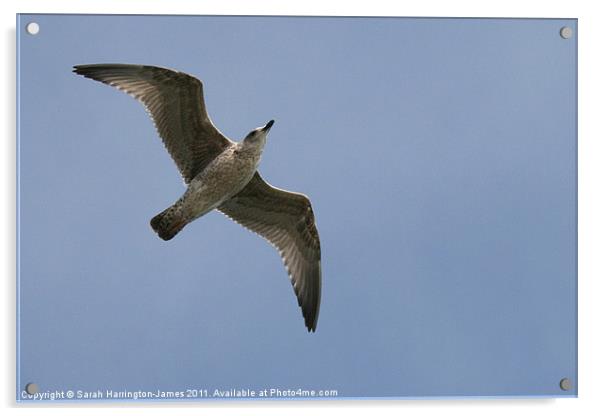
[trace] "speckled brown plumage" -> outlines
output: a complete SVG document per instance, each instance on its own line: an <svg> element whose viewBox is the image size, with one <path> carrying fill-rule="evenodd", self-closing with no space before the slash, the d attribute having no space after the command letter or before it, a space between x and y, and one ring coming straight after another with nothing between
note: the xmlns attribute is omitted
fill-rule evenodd
<svg viewBox="0 0 602 416"><path fill-rule="evenodd" d="M142 103L153 120L166 148L175 162L188 188L179 200L151 220L151 226L163 240L170 240L190 222L216 208L238 223L268 240L279 252L286 266L308 330L315 331L320 308L321 288L321 255L320 242L311 203L305 195L286 191L273 187L264 181L256 170L273 120L265 126L254 130L241 142L234 142L222 135L212 123L206 111L202 82L188 74L152 66L121 64L76 65L73 72L115 87L131 95Z"/></svg>

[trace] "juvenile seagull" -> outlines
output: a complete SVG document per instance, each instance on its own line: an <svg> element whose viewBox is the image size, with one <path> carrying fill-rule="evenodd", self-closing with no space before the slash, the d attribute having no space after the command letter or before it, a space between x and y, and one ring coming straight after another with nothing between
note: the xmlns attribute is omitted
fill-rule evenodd
<svg viewBox="0 0 602 416"><path fill-rule="evenodd" d="M321 291L321 257L320 242L310 201L306 196L273 187L262 179L257 169L267 136L275 121L271 120L264 126L254 129L240 142L233 142L220 133L209 118L204 101L201 81L187 74L153 66L121 64L76 65L73 72L117 88L131 95L142 103L153 120L166 148L180 171L187 188L181 198L150 221L151 226L163 241L172 239L184 226L212 210L217 209L236 222L263 237L278 249L290 276L308 331L315 331L319 312Z"/></svg>

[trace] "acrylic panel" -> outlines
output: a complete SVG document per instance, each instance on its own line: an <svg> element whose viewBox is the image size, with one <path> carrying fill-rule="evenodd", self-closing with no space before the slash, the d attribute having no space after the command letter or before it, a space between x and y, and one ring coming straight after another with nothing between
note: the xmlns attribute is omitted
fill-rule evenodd
<svg viewBox="0 0 602 416"><path fill-rule="evenodd" d="M338 17L61 15L17 15L18 196L17 401L293 399L484 397L575 397L577 393L577 109L577 19L342 18ZM178 166L198 198L150 225L150 220L177 201L186 190ZM266 141L257 170L270 185L307 196L254 187L254 161ZM161 69L117 66L73 67L101 63L145 65L178 70L203 82ZM148 111L130 95L79 74L117 84L147 103ZM276 247L220 213L218 208L271 239ZM277 248L287 257L300 302ZM205 122L200 92L216 130ZM202 209L209 211L166 240Z"/></svg>

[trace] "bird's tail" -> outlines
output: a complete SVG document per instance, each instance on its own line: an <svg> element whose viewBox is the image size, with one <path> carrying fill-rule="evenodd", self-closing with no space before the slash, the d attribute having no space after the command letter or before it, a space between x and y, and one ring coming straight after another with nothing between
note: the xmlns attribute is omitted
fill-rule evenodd
<svg viewBox="0 0 602 416"><path fill-rule="evenodd" d="M181 208L177 203L152 218L150 222L152 229L158 234L160 238L167 241L173 238L187 223L186 219L182 216Z"/></svg>

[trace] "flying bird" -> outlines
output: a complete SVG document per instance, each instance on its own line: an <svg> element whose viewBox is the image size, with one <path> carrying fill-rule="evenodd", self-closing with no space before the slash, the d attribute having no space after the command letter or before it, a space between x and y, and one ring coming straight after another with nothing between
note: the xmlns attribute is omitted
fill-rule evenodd
<svg viewBox="0 0 602 416"><path fill-rule="evenodd" d="M117 88L132 96L142 103L151 117L164 144L179 170L187 187L183 195L172 205L151 219L150 225L162 240L170 240L189 223L215 209L264 238L278 250L288 271L308 332L315 332L319 313L321 292L321 253L319 237L311 204L307 196L273 187L262 178L257 169L273 119L263 126L251 130L241 142L234 142L223 135L213 124L208 115L203 94L203 83L198 79L185 73L153 66L122 64L91 64L74 66L75 73Z"/></svg>

